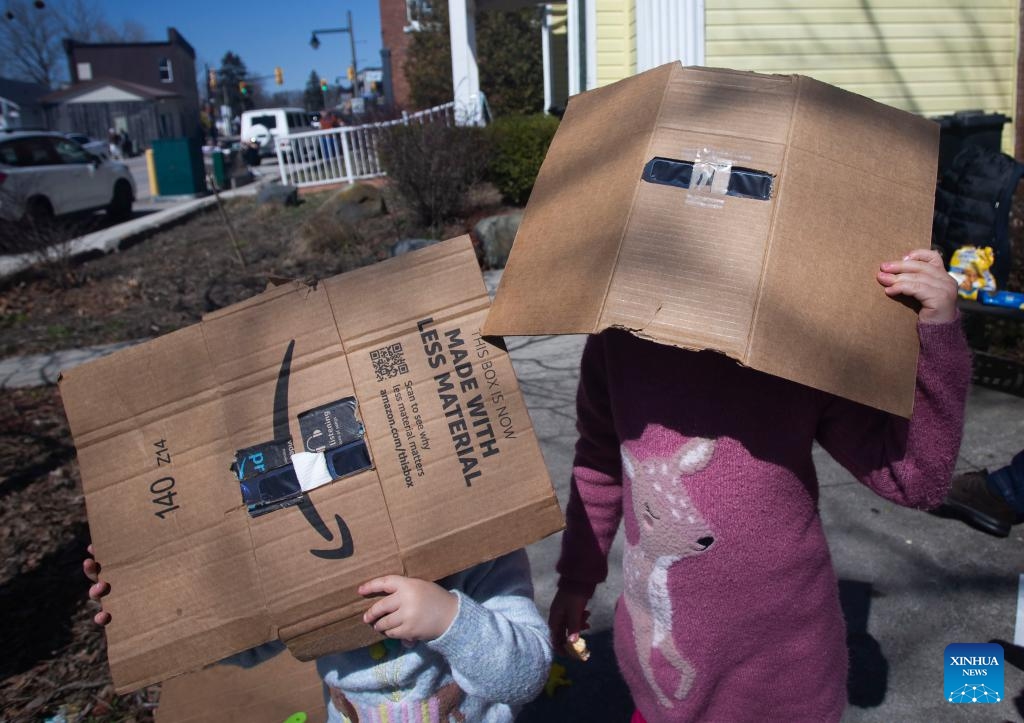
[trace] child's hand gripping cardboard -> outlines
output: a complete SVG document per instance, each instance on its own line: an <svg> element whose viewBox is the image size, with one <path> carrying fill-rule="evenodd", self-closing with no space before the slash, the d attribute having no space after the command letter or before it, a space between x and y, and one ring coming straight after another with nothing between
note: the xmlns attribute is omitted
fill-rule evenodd
<svg viewBox="0 0 1024 723"><path fill-rule="evenodd" d="M945 270L941 256L938 252L928 249L919 249L910 252L901 261L888 261L881 264L877 279L884 288L886 294L891 297L902 295L912 297L920 304L919 317L920 322L933 324L950 322L956 318L957 284Z"/></svg>

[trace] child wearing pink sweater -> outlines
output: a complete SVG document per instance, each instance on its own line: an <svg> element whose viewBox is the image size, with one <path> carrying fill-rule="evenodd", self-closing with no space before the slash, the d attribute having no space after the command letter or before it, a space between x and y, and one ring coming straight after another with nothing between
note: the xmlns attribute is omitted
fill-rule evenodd
<svg viewBox="0 0 1024 723"><path fill-rule="evenodd" d="M877 279L887 295L912 297L919 305L920 356L913 416L908 420L744 367L717 353L685 351L611 329L589 339L583 355L577 402L579 436L558 571L561 577L548 622L556 646L585 628L586 605L607 572L607 555L621 520L625 522L624 591L615 610L614 633L616 657L637 707L634 722L839 721L846 702L847 654L837 583L818 511L818 486L811 453L815 440L864 484L896 504L925 509L939 505L946 494L960 443L971 361L956 312L956 287L936 252L918 249L899 261L882 263Z"/></svg>

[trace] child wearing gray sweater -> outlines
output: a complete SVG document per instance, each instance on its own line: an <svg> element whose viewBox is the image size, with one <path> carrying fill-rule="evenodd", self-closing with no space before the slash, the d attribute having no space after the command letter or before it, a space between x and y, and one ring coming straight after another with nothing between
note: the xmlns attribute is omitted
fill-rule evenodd
<svg viewBox="0 0 1024 723"><path fill-rule="evenodd" d="M431 723L462 721L494 723L513 721L520 708L538 695L546 680L552 656L547 625L535 606L528 558L522 549L433 583L392 574L362 584L358 591L365 596L383 595L365 612L364 621L386 637L383 641L357 650L326 655L317 660L318 670L324 681L329 723L404 721ZM274 641L223 661L249 667L285 650L282 644ZM88 595L98 603L111 587L99 578L99 564L91 557L84 561L84 571L93 582ZM100 611L94 618L97 624L107 625L110 614Z"/></svg>

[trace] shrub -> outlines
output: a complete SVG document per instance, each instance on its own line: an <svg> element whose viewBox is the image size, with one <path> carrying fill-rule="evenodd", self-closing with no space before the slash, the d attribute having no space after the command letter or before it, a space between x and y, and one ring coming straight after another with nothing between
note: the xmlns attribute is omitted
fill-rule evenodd
<svg viewBox="0 0 1024 723"><path fill-rule="evenodd" d="M496 115L537 112L543 108L544 93L541 19L534 7L515 10L486 10L476 13L476 36L480 86L485 89L490 108ZM445 0L431 0L431 15L419 32L411 33L410 42L403 69L410 86L410 99L414 108L425 108L451 101L453 95L448 4Z"/></svg>
<svg viewBox="0 0 1024 723"><path fill-rule="evenodd" d="M472 127L450 127L437 123L393 127L382 137L379 149L381 162L396 190L415 214L419 223L437 232L446 221L456 218L463 209L467 190L482 177L486 157L485 140L481 129Z"/></svg>
<svg viewBox="0 0 1024 723"><path fill-rule="evenodd" d="M520 206L525 205L530 195L542 162L558 125L558 120L552 116L537 114L499 117L487 128L491 155L488 165L488 179L492 181L506 200Z"/></svg>

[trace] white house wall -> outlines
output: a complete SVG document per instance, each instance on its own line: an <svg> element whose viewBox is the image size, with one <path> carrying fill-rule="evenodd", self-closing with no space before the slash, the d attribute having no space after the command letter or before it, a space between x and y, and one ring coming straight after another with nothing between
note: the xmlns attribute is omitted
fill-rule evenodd
<svg viewBox="0 0 1024 723"><path fill-rule="evenodd" d="M705 0L635 0L636 16L637 72L642 72L666 63L678 60L685 65L705 65Z"/></svg>

